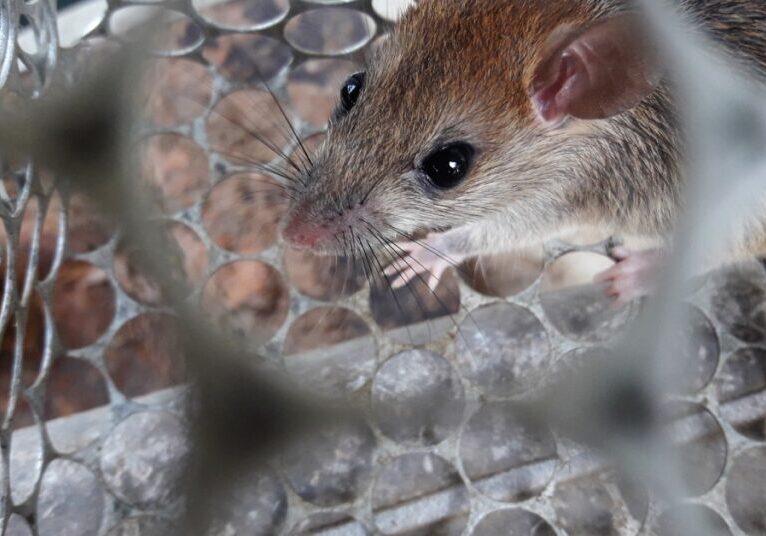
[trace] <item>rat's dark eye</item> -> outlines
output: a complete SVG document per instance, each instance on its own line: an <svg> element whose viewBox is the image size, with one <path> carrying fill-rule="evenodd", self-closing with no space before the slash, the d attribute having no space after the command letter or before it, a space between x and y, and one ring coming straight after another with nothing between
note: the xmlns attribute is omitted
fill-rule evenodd
<svg viewBox="0 0 766 536"><path fill-rule="evenodd" d="M355 105L360 94L364 86L366 76L364 72L360 72L353 75L345 82L341 90L341 103L343 112L348 112Z"/></svg>
<svg viewBox="0 0 766 536"><path fill-rule="evenodd" d="M475 152L474 148L469 143L459 142L441 148L428 156L423 162L421 169L433 185L442 189L450 189L462 182L467 175L471 166Z"/></svg>

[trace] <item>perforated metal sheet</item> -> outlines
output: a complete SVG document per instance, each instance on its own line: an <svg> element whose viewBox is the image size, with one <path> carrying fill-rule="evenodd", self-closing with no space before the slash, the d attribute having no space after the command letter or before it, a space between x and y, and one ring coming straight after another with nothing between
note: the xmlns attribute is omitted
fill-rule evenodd
<svg viewBox="0 0 766 536"><path fill-rule="evenodd" d="M316 143L342 80L356 68L363 52L382 34L381 2L251 0L204 6L189 1L160 4L179 13L148 82L146 120L136 150L145 156L143 178L159 191L158 224L168 223L184 253L191 300L196 300L235 335L268 340L264 353L308 388L353 400L370 419L323 433L308 444L293 445L267 474L244 475L216 528L215 534L270 534L308 532L331 534L603 534L672 533L672 514L626 482L593 453L548 431L515 420L508 407L596 352L636 313L636 307L614 312L596 288L559 291L560 264L575 255L606 255L607 242L588 247L554 243L539 251L486 263L485 273L451 274L433 297L419 283L396 293L364 284L364 267L347 260L323 260L285 250L274 232L285 202L274 176L254 171L250 163L278 164L253 132L291 153L296 150L268 96L258 86L260 73L283 102L302 138ZM165 534L180 510L180 473L186 454L183 388L147 398L142 395L180 383L184 378L173 336L173 320L154 284L138 273L117 231L101 221L92 205L31 165L4 161L2 212L5 225L5 288L0 316L2 330L41 334L40 355L26 355L20 336L3 353L6 411L2 429L3 519L8 535ZM689 384L680 387L676 424L689 499L684 508L699 508L723 534L766 532L766 419L766 356L763 311L766 277L759 264L704 281L693 298L695 343L683 350L690 364ZM109 43L119 44L132 17L159 7L112 1L80 46L65 51L57 46L54 9L47 3L4 0L0 7L0 76L6 98L31 98L57 79L74 78ZM17 21L22 12L38 30L34 55L15 47ZM50 419L102 403L109 408L49 423ZM18 71L16 57L26 65L27 75ZM34 426L11 436L24 423Z"/></svg>

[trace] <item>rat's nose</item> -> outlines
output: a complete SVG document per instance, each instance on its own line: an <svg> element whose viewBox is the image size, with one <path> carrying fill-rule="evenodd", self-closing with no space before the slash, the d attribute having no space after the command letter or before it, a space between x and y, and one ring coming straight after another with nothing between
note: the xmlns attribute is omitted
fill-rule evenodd
<svg viewBox="0 0 766 536"><path fill-rule="evenodd" d="M330 233L326 227L299 221L299 220L293 217L284 228L282 233L285 240L292 245L302 247L313 247L328 237Z"/></svg>

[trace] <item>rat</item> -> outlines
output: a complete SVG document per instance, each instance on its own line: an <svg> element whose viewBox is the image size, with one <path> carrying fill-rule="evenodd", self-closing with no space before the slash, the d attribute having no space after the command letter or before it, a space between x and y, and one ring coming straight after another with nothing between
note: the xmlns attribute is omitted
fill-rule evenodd
<svg viewBox="0 0 766 536"><path fill-rule="evenodd" d="M683 202L683 136L674 104L672 84L629 3L615 0L571 0L563 3L544 0L422 0L407 11L389 36L372 51L363 71L354 74L342 85L338 107L329 124L325 141L291 189L291 203L281 231L288 245L322 254L351 255L384 249L399 257L385 271L396 288L422 276L434 290L446 268L468 258L537 244L583 226L598 226L618 233L659 239L665 245L640 252L618 247L612 252L616 264L597 278L617 301L627 302L648 292ZM766 3L759 0L679 0L677 6L721 45L746 74L766 78ZM766 253L766 227L758 221L739 236L727 259Z"/></svg>

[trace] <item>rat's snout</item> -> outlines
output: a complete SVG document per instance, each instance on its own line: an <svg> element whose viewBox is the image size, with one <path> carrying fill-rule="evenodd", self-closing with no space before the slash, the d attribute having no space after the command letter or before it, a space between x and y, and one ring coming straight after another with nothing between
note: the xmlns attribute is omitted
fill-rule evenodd
<svg viewBox="0 0 766 536"><path fill-rule="evenodd" d="M283 237L290 245L303 248L313 248L325 241L331 236L331 231L328 227L308 222L304 220L298 215L292 215L288 220L282 231Z"/></svg>
<svg viewBox="0 0 766 536"><path fill-rule="evenodd" d="M345 252L347 242L367 232L371 225L379 220L373 212L363 205L349 201L349 194L335 196L323 193L319 195L311 195L293 203L282 222L281 231L282 237L288 245L298 249L309 249L318 254L340 254Z"/></svg>

